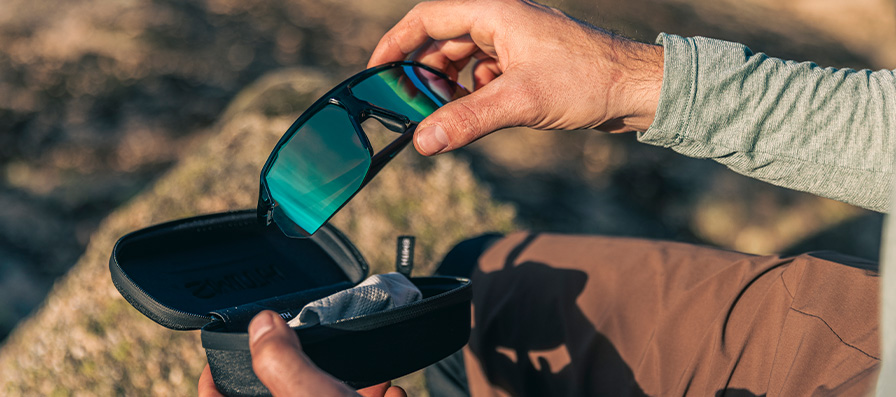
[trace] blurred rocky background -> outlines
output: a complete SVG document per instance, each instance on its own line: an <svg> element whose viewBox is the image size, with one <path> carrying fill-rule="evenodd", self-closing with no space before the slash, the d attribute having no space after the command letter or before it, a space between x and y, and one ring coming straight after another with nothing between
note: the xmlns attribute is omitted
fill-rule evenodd
<svg viewBox="0 0 896 397"><path fill-rule="evenodd" d="M130 230L177 217L254 206L258 169L277 137L321 88L362 69L378 38L411 7L415 1L307 0L6 0L0 3L0 214L0 338L5 338L27 314L35 313L0 349L0 394L180 394L191 391L202 362L194 336L177 336L142 318L116 295L104 266L115 238ZM853 207L752 181L710 161L687 159L670 151L638 144L632 134L610 135L593 131L549 132L514 129L490 136L455 154L431 161L408 151L335 220L374 262L385 267L392 248L380 249L392 236L409 230L421 235L421 261L431 266L455 240L489 229L532 228L551 231L627 235L690 241L755 253L834 249L869 258L877 258L882 216ZM896 9L892 0L792 0L660 0L546 1L584 20L648 42L660 31L738 41L776 57L814 61L825 66L880 69L896 67ZM414 174L421 191L395 195L390 182ZM103 218L130 201L102 225Z"/></svg>

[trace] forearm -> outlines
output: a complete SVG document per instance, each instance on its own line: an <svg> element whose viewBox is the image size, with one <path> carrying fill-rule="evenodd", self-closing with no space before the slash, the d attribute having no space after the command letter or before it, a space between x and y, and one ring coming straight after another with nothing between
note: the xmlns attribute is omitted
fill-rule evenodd
<svg viewBox="0 0 896 397"><path fill-rule="evenodd" d="M893 175L895 135L890 133L896 126L896 79L891 71L872 72L822 68L810 63L788 62L753 53L743 45L710 39L661 35L665 58L664 81L655 120L648 131L638 136L641 141L670 148L688 156L713 159L740 173L778 185L831 198L878 211L887 209Z"/></svg>

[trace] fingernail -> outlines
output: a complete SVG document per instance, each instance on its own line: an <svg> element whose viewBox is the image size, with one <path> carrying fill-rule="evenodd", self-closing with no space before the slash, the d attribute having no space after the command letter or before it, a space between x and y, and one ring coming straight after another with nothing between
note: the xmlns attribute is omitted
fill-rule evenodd
<svg viewBox="0 0 896 397"><path fill-rule="evenodd" d="M426 155L430 155L438 153L448 147L449 143L448 137L443 128L439 125L434 125L432 126L428 126L421 130L417 131L417 145Z"/></svg>
<svg viewBox="0 0 896 397"><path fill-rule="evenodd" d="M260 313L250 322L249 329L250 344L253 344L264 335L274 328L274 313L266 311Z"/></svg>

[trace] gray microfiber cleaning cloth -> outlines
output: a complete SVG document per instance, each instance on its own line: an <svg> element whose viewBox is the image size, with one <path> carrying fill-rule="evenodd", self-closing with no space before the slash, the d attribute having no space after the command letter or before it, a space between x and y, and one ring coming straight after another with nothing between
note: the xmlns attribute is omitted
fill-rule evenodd
<svg viewBox="0 0 896 397"><path fill-rule="evenodd" d="M420 290L404 276L395 272L372 276L351 289L344 290L307 304L298 315L287 323L292 327L300 327L318 324L326 325L341 320L374 313L409 304L422 298Z"/></svg>

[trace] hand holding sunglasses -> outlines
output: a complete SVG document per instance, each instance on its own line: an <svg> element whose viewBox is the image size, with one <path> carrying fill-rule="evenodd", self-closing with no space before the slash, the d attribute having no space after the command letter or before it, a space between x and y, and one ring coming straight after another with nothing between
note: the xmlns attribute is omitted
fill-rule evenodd
<svg viewBox="0 0 896 397"><path fill-rule="evenodd" d="M279 141L262 169L258 207L258 220L266 225L274 223L289 237L307 237L319 229L362 188L402 149L411 141L418 123L440 107L453 100L468 94L467 90L439 71L415 62L396 62L368 69L344 81L318 100L296 120ZM371 117L390 130L401 134L375 155L362 123Z"/></svg>
<svg viewBox="0 0 896 397"><path fill-rule="evenodd" d="M526 0L442 0L421 2L383 36L370 58L368 65L377 65L411 57L450 73L471 66L475 92L457 103L449 104L428 118L416 133L415 144L421 153L432 155L457 149L495 131L509 127L527 127L546 130L570 130L594 128L609 132L646 131L655 117L662 85L664 66L663 47L632 41L575 19L558 10Z"/></svg>

